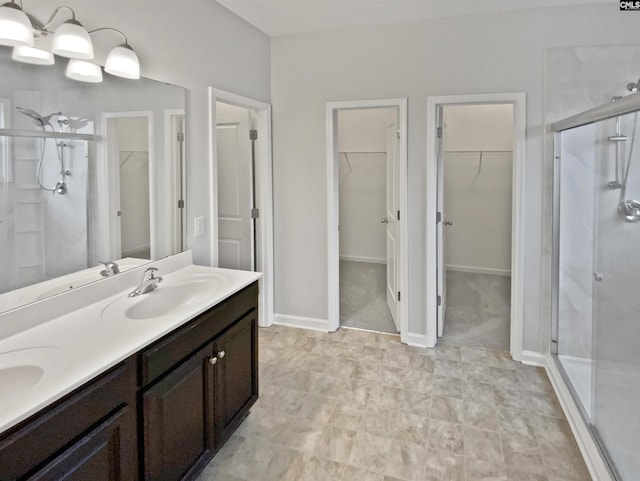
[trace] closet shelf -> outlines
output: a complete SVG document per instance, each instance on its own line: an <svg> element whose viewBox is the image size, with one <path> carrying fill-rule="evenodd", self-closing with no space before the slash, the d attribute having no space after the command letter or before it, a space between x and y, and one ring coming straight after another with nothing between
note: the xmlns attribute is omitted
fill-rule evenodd
<svg viewBox="0 0 640 481"><path fill-rule="evenodd" d="M81 140L92 141L96 139L95 134L86 134L70 132L53 132L47 131L25 130L8 129L0 128L0 136L7 137L17 137L40 138L51 138L75 140Z"/></svg>

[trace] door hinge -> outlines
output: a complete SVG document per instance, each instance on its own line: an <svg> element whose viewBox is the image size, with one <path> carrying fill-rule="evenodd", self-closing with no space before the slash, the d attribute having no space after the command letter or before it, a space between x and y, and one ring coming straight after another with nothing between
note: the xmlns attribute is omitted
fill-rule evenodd
<svg viewBox="0 0 640 481"><path fill-rule="evenodd" d="M400 302L401 300L401 293L399 290L397 293L397 301Z"/></svg>
<svg viewBox="0 0 640 481"><path fill-rule="evenodd" d="M437 130L437 138L442 138L442 134L443 132L442 127L438 127Z"/></svg>
<svg viewBox="0 0 640 481"><path fill-rule="evenodd" d="M179 209L183 209L184 207L184 201L185 200L182 199L178 200L178 207Z"/></svg>
<svg viewBox="0 0 640 481"><path fill-rule="evenodd" d="M258 131L253 129L249 131L249 139L252 140L257 140L258 138Z"/></svg>
<svg viewBox="0 0 640 481"><path fill-rule="evenodd" d="M177 135L177 141L180 142L184 142L184 132L178 132Z"/></svg>
<svg viewBox="0 0 640 481"><path fill-rule="evenodd" d="M121 217L121 212L119 209L116 213L117 216L120 217Z"/></svg>
<svg viewBox="0 0 640 481"><path fill-rule="evenodd" d="M400 219L400 210L397 211L397 217L396 215L398 222Z"/></svg>
<svg viewBox="0 0 640 481"><path fill-rule="evenodd" d="M441 306L442 302L442 299L440 295L438 295L437 298L437 305L440 306Z"/></svg>
<svg viewBox="0 0 640 481"><path fill-rule="evenodd" d="M255 219L259 218L259 209L257 208L252 208L250 213L251 219Z"/></svg>
<svg viewBox="0 0 640 481"><path fill-rule="evenodd" d="M436 223L440 223L442 220L442 213L438 211L436 214Z"/></svg>

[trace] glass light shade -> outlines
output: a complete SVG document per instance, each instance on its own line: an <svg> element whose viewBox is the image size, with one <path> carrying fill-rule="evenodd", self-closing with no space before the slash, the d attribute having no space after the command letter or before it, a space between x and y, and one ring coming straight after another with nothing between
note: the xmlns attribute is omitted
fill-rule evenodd
<svg viewBox="0 0 640 481"><path fill-rule="evenodd" d="M94 55L92 42L86 29L78 22L74 20L68 20L57 28L54 35L52 47L53 54L75 59L92 59Z"/></svg>
<svg viewBox="0 0 640 481"><path fill-rule="evenodd" d="M33 46L34 42L33 28L31 22L26 14L22 11L18 5L11 3L6 3L0 7L0 45L13 46Z"/></svg>
<svg viewBox="0 0 640 481"><path fill-rule="evenodd" d="M96 83L102 82L102 71L100 66L92 63L76 59L70 59L66 71L65 75L69 78L83 82Z"/></svg>
<svg viewBox="0 0 640 481"><path fill-rule="evenodd" d="M40 65L54 65L54 57L53 53L47 50L39 48L26 46L17 46L13 48L12 57L13 60L25 63Z"/></svg>
<svg viewBox="0 0 640 481"><path fill-rule="evenodd" d="M140 69L139 60L136 54L130 46L126 44L122 44L122 45L115 47L108 55L105 66L105 71L110 74L129 79L140 79Z"/></svg>

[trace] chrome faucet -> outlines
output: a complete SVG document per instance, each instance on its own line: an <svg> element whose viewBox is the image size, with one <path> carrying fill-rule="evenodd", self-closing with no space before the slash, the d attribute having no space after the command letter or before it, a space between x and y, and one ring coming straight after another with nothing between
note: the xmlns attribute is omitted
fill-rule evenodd
<svg viewBox="0 0 640 481"><path fill-rule="evenodd" d="M104 262L99 262L104 265L105 269L101 271L100 270L100 275L104 277L110 277L116 274L120 273L119 267L117 263L112 261Z"/></svg>
<svg viewBox="0 0 640 481"><path fill-rule="evenodd" d="M150 292L158 287L158 283L162 282L163 278L158 276L157 278L154 274L158 269L154 267L147 267L143 273L142 279L137 287L130 293L129 293L128 297L133 297Z"/></svg>

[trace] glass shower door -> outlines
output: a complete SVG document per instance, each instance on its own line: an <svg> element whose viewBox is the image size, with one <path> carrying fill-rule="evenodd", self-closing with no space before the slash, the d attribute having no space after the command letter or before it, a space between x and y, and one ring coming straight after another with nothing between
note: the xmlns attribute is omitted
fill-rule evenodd
<svg viewBox="0 0 640 481"><path fill-rule="evenodd" d="M592 406L591 420L594 431L614 470L621 481L637 481L640 470L640 225L640 205L627 203L627 212L619 210L621 201L640 200L640 133L638 127L637 112L621 117L622 130L627 138L622 147L620 158L621 188L611 188L611 162L596 163L596 192L594 215L593 274L593 351Z"/></svg>

